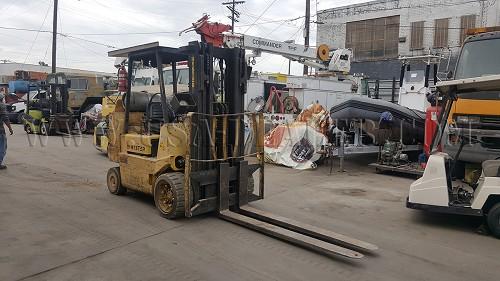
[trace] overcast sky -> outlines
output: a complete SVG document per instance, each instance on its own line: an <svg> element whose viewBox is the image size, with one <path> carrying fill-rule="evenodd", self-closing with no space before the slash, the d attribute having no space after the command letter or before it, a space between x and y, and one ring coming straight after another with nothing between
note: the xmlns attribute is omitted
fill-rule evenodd
<svg viewBox="0 0 500 281"><path fill-rule="evenodd" d="M193 32L178 36L178 31L188 27L205 13L211 15L211 20L229 24L229 11L221 5L222 0L59 0L59 9L58 32L73 36L71 37L58 36L57 66L102 71L115 72L113 65L114 60L107 57L107 52L114 47L121 48L150 42L159 41L161 45L175 47L184 45L193 40L199 40L199 35ZM0 60L7 60L37 64L40 61L51 62L51 33L42 31L50 31L52 27L53 0L0 0ZM264 37L281 41L293 39L303 44L303 18L293 21L288 20L304 15L305 11L305 0L247 0L245 4L237 6L241 16L235 32ZM264 54L258 60L254 69L261 71L287 73L289 61L279 56ZM311 0L311 15L315 14L317 10L366 1L360 0ZM315 44L316 30L315 24L311 24L311 44ZM292 74L300 74L302 66L293 62ZM41 32L7 30L5 27L42 30ZM161 34L129 34L142 32L166 32Z"/></svg>

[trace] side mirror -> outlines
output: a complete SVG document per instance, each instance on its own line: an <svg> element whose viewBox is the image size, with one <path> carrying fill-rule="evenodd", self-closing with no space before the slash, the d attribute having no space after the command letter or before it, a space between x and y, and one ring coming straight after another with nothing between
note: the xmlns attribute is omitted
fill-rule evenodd
<svg viewBox="0 0 500 281"><path fill-rule="evenodd" d="M450 70L447 74L447 76L446 74L447 79L452 79L453 77L453 71Z"/></svg>

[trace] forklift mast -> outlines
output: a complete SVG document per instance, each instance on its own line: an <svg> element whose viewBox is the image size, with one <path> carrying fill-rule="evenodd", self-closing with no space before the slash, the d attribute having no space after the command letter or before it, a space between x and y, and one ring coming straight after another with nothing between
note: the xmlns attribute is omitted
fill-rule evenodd
<svg viewBox="0 0 500 281"><path fill-rule="evenodd" d="M64 73L54 73L47 75L47 83L49 87L51 95L50 96L50 109L52 115L59 114L63 114L68 113L68 103L69 99L68 86L68 81Z"/></svg>

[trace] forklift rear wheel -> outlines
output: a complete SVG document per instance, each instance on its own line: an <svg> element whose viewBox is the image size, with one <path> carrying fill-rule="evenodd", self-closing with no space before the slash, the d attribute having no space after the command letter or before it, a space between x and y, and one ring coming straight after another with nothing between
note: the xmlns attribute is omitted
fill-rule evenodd
<svg viewBox="0 0 500 281"><path fill-rule="evenodd" d="M25 132L28 134L33 134L33 131L30 124L25 124L24 127Z"/></svg>
<svg viewBox="0 0 500 281"><path fill-rule="evenodd" d="M22 111L18 113L17 118L17 123L19 124L23 124L24 122L24 117L23 119L24 111Z"/></svg>
<svg viewBox="0 0 500 281"><path fill-rule="evenodd" d="M169 219L173 219L183 217L185 213L184 194L184 175L181 173L175 172L160 175L156 180L154 188L154 198L155 204L157 208L162 216Z"/></svg>
<svg viewBox="0 0 500 281"><path fill-rule="evenodd" d="M491 232L495 237L500 239L500 203L495 204L490 210L487 215L487 220L489 228Z"/></svg>
<svg viewBox="0 0 500 281"><path fill-rule="evenodd" d="M114 168L110 168L108 171L107 178L107 183L108 189L111 194L118 195L122 195L126 193L126 188L125 188L121 185L121 181L119 168L115 167Z"/></svg>

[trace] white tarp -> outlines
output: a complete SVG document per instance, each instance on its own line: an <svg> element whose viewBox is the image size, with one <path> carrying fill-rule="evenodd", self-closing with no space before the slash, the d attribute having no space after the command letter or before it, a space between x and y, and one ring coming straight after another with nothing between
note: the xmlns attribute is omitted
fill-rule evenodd
<svg viewBox="0 0 500 281"><path fill-rule="evenodd" d="M265 151L266 162L284 165L292 168L301 170L314 168L317 166L313 163L321 157L317 152L321 149L322 145L326 145L328 141L325 135L319 132L304 122L293 122L295 123L278 126L269 133L265 139Z"/></svg>

